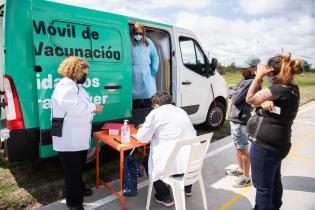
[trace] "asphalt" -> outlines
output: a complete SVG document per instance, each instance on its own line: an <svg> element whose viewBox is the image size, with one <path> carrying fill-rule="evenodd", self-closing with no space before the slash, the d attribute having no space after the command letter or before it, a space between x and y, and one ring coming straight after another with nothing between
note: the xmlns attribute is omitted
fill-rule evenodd
<svg viewBox="0 0 315 210"><path fill-rule="evenodd" d="M282 164L282 180L284 189L282 210L315 210L315 101L305 105L301 106L297 117L292 128L292 147L290 152ZM235 166L236 162L235 155L235 149L230 136L218 141L211 143L204 163L202 173L206 191L208 210L217 209L222 210L226 209L237 210L243 210L252 209L255 202L255 188L251 186L244 188L235 188L231 186L236 177L226 176L224 174L225 169ZM83 207L88 210L92 209L103 210L116 210L120 209L120 202L102 187L98 189L94 189L94 195L86 199ZM139 196L126 199L126 210L145 210L147 191L147 178L139 179ZM199 186L196 182L192 187L193 196L186 199L186 210L198 210L203 208ZM64 199L40 208L42 210L57 210L67 209ZM157 203L152 198L150 209L154 210L163 209L171 210L176 208L172 207L166 208ZM118 189L118 179L110 184Z"/></svg>

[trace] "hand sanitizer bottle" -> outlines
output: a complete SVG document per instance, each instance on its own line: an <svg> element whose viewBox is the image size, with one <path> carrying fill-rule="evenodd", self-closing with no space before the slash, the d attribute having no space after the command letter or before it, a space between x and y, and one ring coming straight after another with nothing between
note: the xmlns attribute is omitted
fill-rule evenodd
<svg viewBox="0 0 315 210"><path fill-rule="evenodd" d="M129 144L130 142L130 128L127 123L128 121L129 120L124 120L124 124L121 128L121 143L124 144Z"/></svg>

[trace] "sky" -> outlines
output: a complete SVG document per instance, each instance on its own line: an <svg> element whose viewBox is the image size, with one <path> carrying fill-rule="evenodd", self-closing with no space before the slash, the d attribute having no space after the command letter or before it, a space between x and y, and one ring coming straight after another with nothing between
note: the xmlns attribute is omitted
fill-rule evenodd
<svg viewBox="0 0 315 210"><path fill-rule="evenodd" d="M269 58L278 53L291 53L292 57L304 59L315 67L315 0L215 0L144 0L140 1L130 0L118 1L120 0L50 0L57 2L124 15L161 22L185 28L190 30L196 34L210 59L215 56L222 65L228 65L233 62L237 64L241 63L248 57L252 55L257 55L264 63Z"/></svg>

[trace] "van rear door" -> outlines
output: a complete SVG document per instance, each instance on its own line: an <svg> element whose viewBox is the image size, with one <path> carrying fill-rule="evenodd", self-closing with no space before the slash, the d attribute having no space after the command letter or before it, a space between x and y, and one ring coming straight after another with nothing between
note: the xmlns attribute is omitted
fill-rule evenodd
<svg viewBox="0 0 315 210"><path fill-rule="evenodd" d="M127 17L111 14L45 1L34 1L32 9L32 16L33 20L32 24L34 41L35 66L34 68L36 77L34 80L37 86L39 119L41 134L41 145L43 146L52 144L49 135L51 110L50 109L50 98L55 86L61 77L57 72L58 66L65 57L72 55L79 56L85 59L90 65L88 74L88 78L84 86L91 97L94 103L104 105L103 113L95 115L94 123L102 123L105 121L130 117L132 108L131 59L130 37L129 36L128 22ZM51 154L43 152L39 154L42 157L50 156Z"/></svg>

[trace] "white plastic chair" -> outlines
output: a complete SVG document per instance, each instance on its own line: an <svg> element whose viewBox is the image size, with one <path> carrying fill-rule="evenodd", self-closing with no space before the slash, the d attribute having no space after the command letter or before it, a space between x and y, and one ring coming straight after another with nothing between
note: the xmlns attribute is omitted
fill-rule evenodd
<svg viewBox="0 0 315 210"><path fill-rule="evenodd" d="M185 200L184 187L199 181L202 197L204 209L207 210L207 202L206 195L201 172L202 167L204 158L209 146L210 141L213 135L213 133L202 135L192 139L177 142L166 164L161 180L169 185L172 189L175 205L176 210L186 210ZM188 144L191 147L189 155L187 167L186 171L183 176L177 177L172 176L171 172L173 167L174 161L182 147L187 146ZM153 185L153 181L150 180L147 199L146 209L149 210L150 204Z"/></svg>

